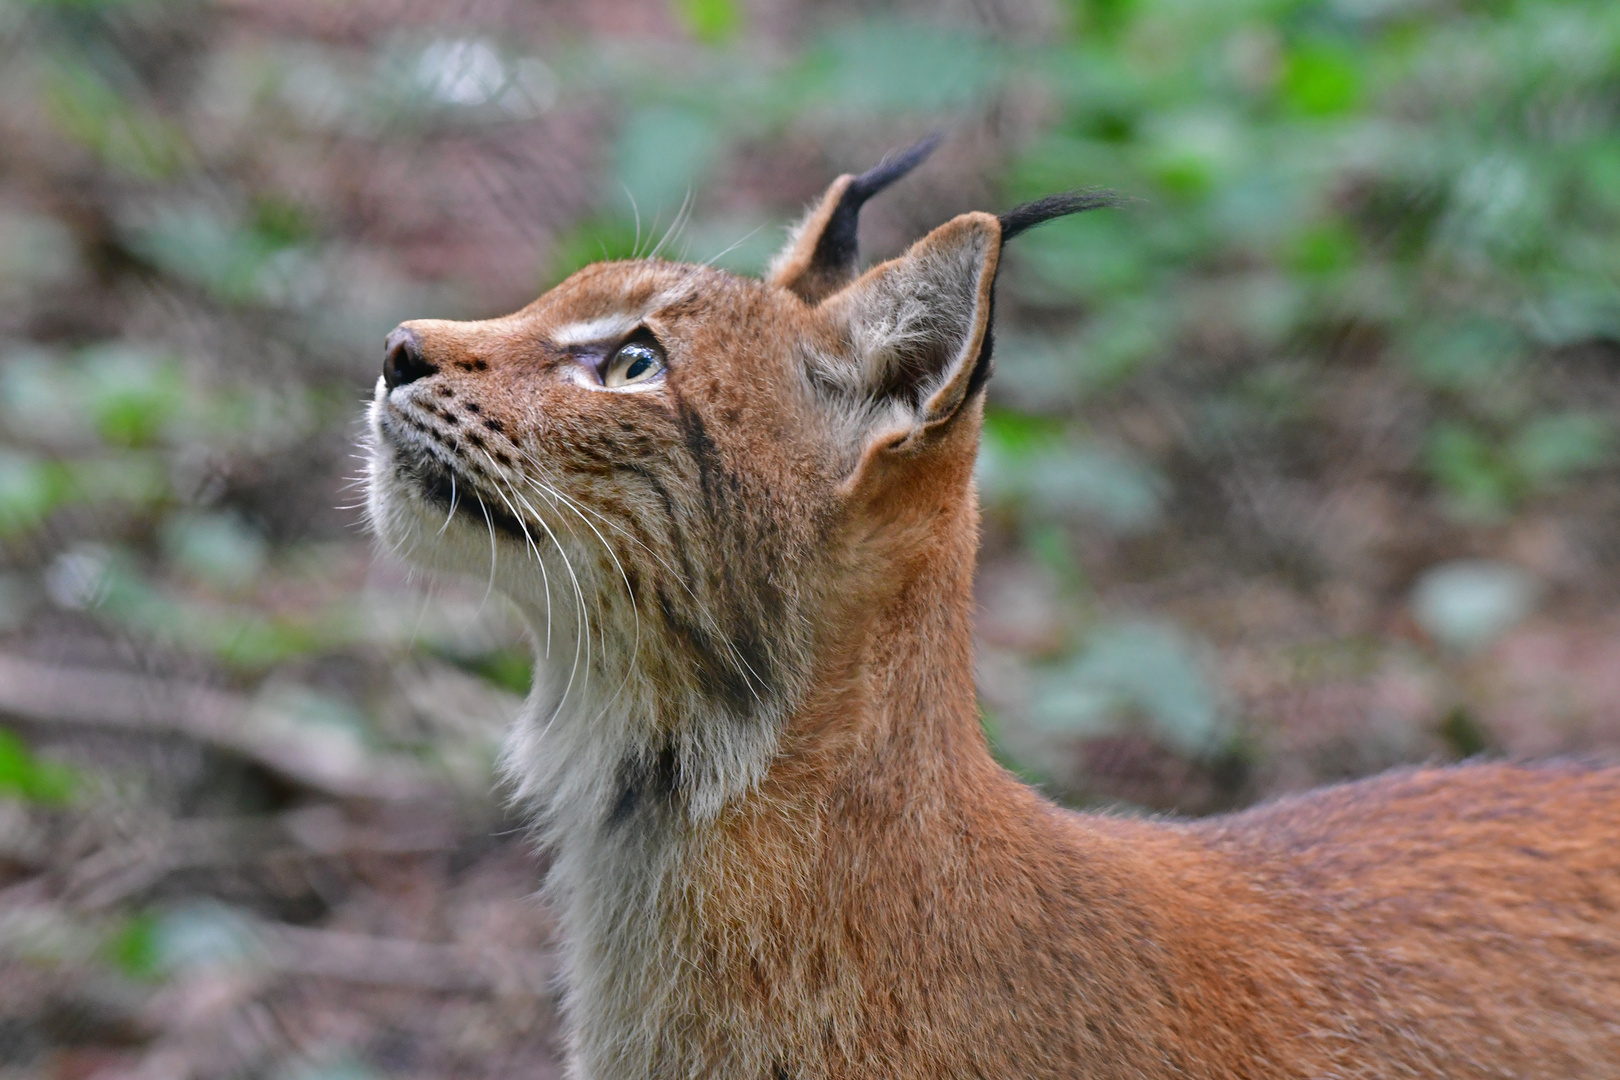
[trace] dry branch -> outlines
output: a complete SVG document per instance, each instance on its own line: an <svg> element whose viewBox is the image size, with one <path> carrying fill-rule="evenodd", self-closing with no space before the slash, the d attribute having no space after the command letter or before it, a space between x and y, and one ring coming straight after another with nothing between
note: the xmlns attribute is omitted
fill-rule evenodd
<svg viewBox="0 0 1620 1080"><path fill-rule="evenodd" d="M317 738L310 726L269 712L242 695L159 678L90 668L60 666L0 655L0 713L40 725L74 724L146 734L183 736L254 761L292 782L335 796L396 801L423 799L444 793L415 763L401 756L371 754L351 743Z"/></svg>

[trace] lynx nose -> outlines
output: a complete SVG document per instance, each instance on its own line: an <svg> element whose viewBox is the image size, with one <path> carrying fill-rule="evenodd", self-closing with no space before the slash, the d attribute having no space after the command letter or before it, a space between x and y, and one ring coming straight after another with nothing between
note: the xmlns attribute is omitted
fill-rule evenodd
<svg viewBox="0 0 1620 1080"><path fill-rule="evenodd" d="M386 339L383 372L385 385L389 389L412 382L436 372L438 368L423 357L420 344L416 336L408 327L401 325L393 330Z"/></svg>

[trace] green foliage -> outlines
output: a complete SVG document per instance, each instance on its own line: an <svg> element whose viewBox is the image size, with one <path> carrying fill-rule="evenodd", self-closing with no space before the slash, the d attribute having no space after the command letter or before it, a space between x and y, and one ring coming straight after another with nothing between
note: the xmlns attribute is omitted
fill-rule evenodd
<svg viewBox="0 0 1620 1080"><path fill-rule="evenodd" d="M251 584L264 567L267 554L264 538L232 515L185 513L170 518L164 525L164 545L175 564L200 580L224 589L241 589Z"/></svg>
<svg viewBox="0 0 1620 1080"><path fill-rule="evenodd" d="M1128 621L1097 626L1077 655L1065 667L1045 673L1039 683L1033 708L1033 719L1046 730L1069 735L1101 735L1142 723L1153 736L1183 754L1196 758L1212 751L1229 733L1229 720L1204 669L1197 644L1184 632L1172 626L1150 622Z"/></svg>
<svg viewBox="0 0 1620 1080"><path fill-rule="evenodd" d="M475 656L464 660L465 666L502 689L517 695L527 695L530 689L535 658L529 651L518 649L501 649L496 651Z"/></svg>
<svg viewBox="0 0 1620 1080"><path fill-rule="evenodd" d="M236 912L217 903L201 902L165 910L146 910L130 916L110 932L101 951L104 958L124 975L142 981L158 981L182 969L239 965L253 956L258 944L248 923Z"/></svg>
<svg viewBox="0 0 1620 1080"><path fill-rule="evenodd" d="M1096 519L1116 533L1127 534L1142 532L1159 519L1165 484L1150 466L1122 451L1086 441L1071 439L1050 423L1012 413L992 412L987 418L978 471L981 493L988 505L1015 507L1033 521L1079 517Z"/></svg>
<svg viewBox="0 0 1620 1080"><path fill-rule="evenodd" d="M700 110L655 104L632 112L621 130L615 150L615 175L648 232L672 224L678 211L698 188L720 147L719 133L712 119Z"/></svg>
<svg viewBox="0 0 1620 1080"><path fill-rule="evenodd" d="M998 48L972 35L924 24L870 18L856 23L847 23L825 33L807 53L802 71L810 109L830 108L852 115L933 113L971 107L991 94L1005 75L1006 58Z"/></svg>
<svg viewBox="0 0 1620 1080"><path fill-rule="evenodd" d="M91 350L80 360L92 423L98 435L110 445L131 448L150 445L162 435L179 410L183 400L179 372L173 363L160 360L145 352L113 346Z"/></svg>
<svg viewBox="0 0 1620 1080"><path fill-rule="evenodd" d="M146 911L133 914L112 931L103 950L104 958L123 974L133 979L144 981L156 981L162 974L159 934L159 917L156 912Z"/></svg>
<svg viewBox="0 0 1620 1080"><path fill-rule="evenodd" d="M1578 473L1601 466L1610 460L1614 437L1614 423L1607 417L1581 412L1566 412L1533 417L1503 439L1476 425L1454 420L1440 421L1431 431L1425 459L1429 472L1465 517L1496 518L1514 510L1521 501L1540 492L1553 490Z"/></svg>
<svg viewBox="0 0 1620 1080"><path fill-rule="evenodd" d="M743 25L743 13L737 0L673 0L672 7L682 26L696 39L707 44L723 44L736 37Z"/></svg>
<svg viewBox="0 0 1620 1080"><path fill-rule="evenodd" d="M23 741L11 731L0 729L0 798L12 798L45 805L62 805L70 802L78 785L77 774L66 765L37 757Z"/></svg>
<svg viewBox="0 0 1620 1080"><path fill-rule="evenodd" d="M154 180L169 178L191 162L191 153L181 129L163 117L131 101L82 58L69 54L56 55L48 75L44 101L48 114L62 132L95 153L109 168L137 179ZM58 7L103 6L90 0L59 0Z"/></svg>
<svg viewBox="0 0 1620 1080"><path fill-rule="evenodd" d="M296 301L301 281L309 272L308 256L300 246L305 237L303 219L288 205L261 206L245 221L202 203L167 206L131 232L135 248L160 268L209 291L218 299L229 304L273 304Z"/></svg>
<svg viewBox="0 0 1620 1080"><path fill-rule="evenodd" d="M0 536L23 532L37 527L62 500L65 485L60 467L21 452L0 451Z"/></svg>
<svg viewBox="0 0 1620 1080"><path fill-rule="evenodd" d="M1609 417L1586 413L1572 412L1547 415L1534 418L1516 433L1508 448L1510 458L1528 486L1539 489L1550 487L1582 471L1598 467L1610 461L1614 440L1614 423Z"/></svg>
<svg viewBox="0 0 1620 1080"><path fill-rule="evenodd" d="M644 248L635 219L627 215L610 214L584 220L554 242L551 266L546 276L545 285L554 284L575 271L595 262L631 258Z"/></svg>
<svg viewBox="0 0 1620 1080"><path fill-rule="evenodd" d="M1354 109L1362 93L1362 79L1355 52L1336 43L1304 41L1291 50L1285 62L1282 80L1282 93L1289 105L1305 116L1324 117L1344 114Z"/></svg>

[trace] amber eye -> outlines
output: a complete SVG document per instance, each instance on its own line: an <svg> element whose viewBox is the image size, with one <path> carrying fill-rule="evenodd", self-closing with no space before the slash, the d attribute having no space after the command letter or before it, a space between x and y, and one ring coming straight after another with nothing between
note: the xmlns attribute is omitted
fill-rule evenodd
<svg viewBox="0 0 1620 1080"><path fill-rule="evenodd" d="M609 389L620 388L649 381L664 370L664 357L656 344L645 341L632 341L621 346L613 355L604 371L602 384Z"/></svg>

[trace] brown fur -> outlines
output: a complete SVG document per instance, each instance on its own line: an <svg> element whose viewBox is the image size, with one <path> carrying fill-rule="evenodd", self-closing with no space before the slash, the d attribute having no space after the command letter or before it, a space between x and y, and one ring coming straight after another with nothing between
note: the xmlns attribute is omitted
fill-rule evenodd
<svg viewBox="0 0 1620 1080"><path fill-rule="evenodd" d="M972 672L972 578L979 524L971 476L983 406L976 385L1000 243L997 218L967 214L826 297L805 299L783 282L833 279L810 264L815 213L768 284L707 269L648 261L590 266L515 315L480 323L411 322L431 375L380 392L373 410L373 516L383 537L429 567L491 574L554 647L513 743L510 770L542 819L568 951L565 996L574 1076L584 1078L733 1076L774 1080L886 1077L1618 1077L1620 1056L1620 771L1561 764L1472 766L1400 772L1193 824L1073 814L1051 805L993 763L979 726ZM587 387L557 334L619 315L650 330L669 356L661 385L629 395ZM455 469L464 502L455 512L432 496L428 457ZM561 677L589 647L587 691Z"/></svg>

